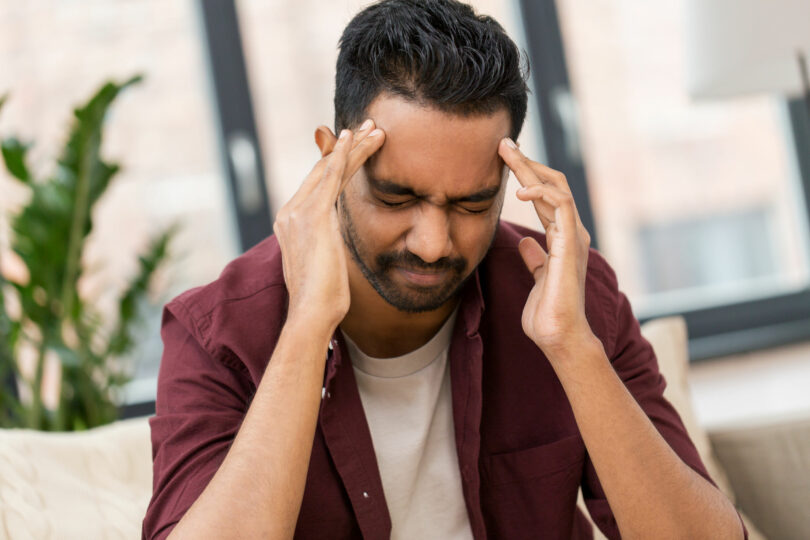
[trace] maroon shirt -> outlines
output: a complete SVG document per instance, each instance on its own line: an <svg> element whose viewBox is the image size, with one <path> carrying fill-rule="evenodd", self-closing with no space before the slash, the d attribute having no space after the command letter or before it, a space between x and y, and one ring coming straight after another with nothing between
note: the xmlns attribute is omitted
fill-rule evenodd
<svg viewBox="0 0 810 540"><path fill-rule="evenodd" d="M598 527L610 538L619 538L617 525L582 440L565 392L543 353L522 331L521 314L533 282L517 249L521 237L533 235L545 246L542 234L501 221L495 241L480 266L464 286L449 353L455 438L465 501L474 538L592 538L590 525L574 503L581 484L588 510ZM229 264L215 283L183 293L165 307L162 334L165 346L160 370L155 417L150 419L154 462L153 496L143 523L144 538L164 538L201 493L227 454L278 340L285 317L287 299L278 244L272 236ZM295 538L389 538L391 525L371 438L346 348L339 331L335 334L326 367L323 396ZM599 254L591 250L587 268L586 315L619 376L668 443L686 463L708 480L708 475L675 410L662 396L665 384L651 346L643 339L626 297L619 292L613 271Z"/></svg>

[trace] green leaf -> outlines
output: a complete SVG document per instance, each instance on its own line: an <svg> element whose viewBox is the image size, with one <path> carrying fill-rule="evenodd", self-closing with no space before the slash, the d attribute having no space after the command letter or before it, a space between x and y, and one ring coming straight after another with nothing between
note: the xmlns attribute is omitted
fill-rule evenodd
<svg viewBox="0 0 810 540"><path fill-rule="evenodd" d="M0 148L7 169L12 176L25 183L30 183L32 179L26 163L26 153L30 146L23 143L13 137L3 140L0 144Z"/></svg>
<svg viewBox="0 0 810 540"><path fill-rule="evenodd" d="M145 301L155 272L166 262L171 241L179 230L179 224L174 224L153 238L144 255L139 256L139 271L122 296L119 302L119 317L115 328L110 337L107 354L113 356L120 356L126 354L134 344L132 336L132 326L141 321L138 306Z"/></svg>
<svg viewBox="0 0 810 540"><path fill-rule="evenodd" d="M10 246L26 266L29 279L24 283L6 283L0 294L0 381L15 369L14 357L23 341L40 351L53 351L59 356L62 366L62 389L58 411L43 409L41 400L31 406L22 405L11 392L0 392L0 426L31 424L39 429L83 429L110 422L117 418L118 410L114 400L116 391L130 379L126 363L114 356L122 356L133 347L133 329L141 316L139 307L148 300L148 291L155 272L168 258L168 246L176 228L171 228L158 235L139 259L139 271L119 300L119 318L111 327L107 317L99 313L91 300L79 297L77 284L82 272L81 255L92 226L93 207L106 191L119 169L117 164L105 161L101 154L103 129L107 111L118 94L127 87L140 81L142 77L134 77L122 83L107 82L89 100L74 111L68 139L60 155L53 177L41 182L32 180L25 161L26 145L13 138L2 141L3 159L11 173L31 187L31 198L18 214L10 216L11 239ZM22 309L24 321L11 321L6 312L4 294L14 294Z"/></svg>
<svg viewBox="0 0 810 540"><path fill-rule="evenodd" d="M59 301L63 313L72 313L73 298L72 291L75 287L80 271L79 263L84 242L91 229L91 218L93 206L107 187L111 178L118 170L118 166L105 163L100 156L101 138L103 121L110 104L123 89L142 80L139 75L121 84L108 82L96 93L86 105L74 111L75 120L68 143L60 160L60 181L73 192L74 205L68 231L67 251Z"/></svg>

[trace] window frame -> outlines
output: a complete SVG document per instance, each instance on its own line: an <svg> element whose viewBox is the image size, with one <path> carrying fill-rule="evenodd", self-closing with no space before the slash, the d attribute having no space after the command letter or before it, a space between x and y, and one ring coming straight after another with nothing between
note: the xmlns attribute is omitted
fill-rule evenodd
<svg viewBox="0 0 810 540"><path fill-rule="evenodd" d="M810 339L810 286L796 292L682 312L660 313L653 318L679 315L684 317L688 328L690 361L696 362L739 353L790 344ZM518 0L532 69L531 74L536 90L534 96L540 116L544 142L549 165L565 174L570 184L583 223L592 235L592 247L598 248L598 235L588 192L586 168L581 158L566 151L561 142L576 134L577 126L566 125L555 111L552 95L571 91L556 4L554 0ZM810 99L806 102L800 98L787 100L792 140L795 148L806 216L810 216L810 113Z"/></svg>
<svg viewBox="0 0 810 540"><path fill-rule="evenodd" d="M201 46L204 50L207 67L211 100L216 112L216 128L221 165L227 184L230 208L234 217L240 251L244 252L272 234L273 215L267 186L266 175L256 123L238 18L237 6L234 0L196 0ZM249 144L253 151L253 178L240 178L239 164L235 163L229 143L236 137ZM155 399L122 404L119 408L120 419L155 415ZM240 198L240 191L248 187L255 196L247 207ZM253 183L246 186L245 181Z"/></svg>
<svg viewBox="0 0 810 540"><path fill-rule="evenodd" d="M198 0L202 44L205 49L210 82L217 115L218 141L223 170L226 174L231 206L237 223L237 230L242 253L272 234L273 221L260 142L258 136L236 6L234 0ZM246 142L252 147L256 177L246 179L235 162L229 142L236 137ZM247 188L259 198L251 198L249 206L240 199L240 190Z"/></svg>

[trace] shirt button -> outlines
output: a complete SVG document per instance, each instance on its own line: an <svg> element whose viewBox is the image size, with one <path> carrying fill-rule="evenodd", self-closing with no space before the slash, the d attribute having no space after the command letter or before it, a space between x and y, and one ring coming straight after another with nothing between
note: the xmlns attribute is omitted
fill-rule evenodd
<svg viewBox="0 0 810 540"><path fill-rule="evenodd" d="M362 495L363 495L364 498L369 498L369 494L368 493L364 491Z"/></svg>
<svg viewBox="0 0 810 540"><path fill-rule="evenodd" d="M328 344L328 348L330 351L334 349L334 343L333 345L334 340L330 340Z"/></svg>
<svg viewBox="0 0 810 540"><path fill-rule="evenodd" d="M324 386L322 389L321 397L323 400L326 394L326 389Z"/></svg>

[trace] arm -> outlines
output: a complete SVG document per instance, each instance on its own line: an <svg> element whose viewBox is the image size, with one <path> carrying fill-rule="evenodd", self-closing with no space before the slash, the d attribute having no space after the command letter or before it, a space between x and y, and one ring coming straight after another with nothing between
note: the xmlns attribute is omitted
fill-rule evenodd
<svg viewBox="0 0 810 540"><path fill-rule="evenodd" d="M318 412L327 341L332 337L327 328L316 329L304 322L289 321L284 327L273 355L236 437L222 464L206 488L174 529L170 538L286 538L292 536L302 499Z"/></svg>
<svg viewBox="0 0 810 540"><path fill-rule="evenodd" d="M278 214L274 228L281 248L285 280L290 296L287 319L271 359L231 447L211 480L171 533L172 538L292 538L303 495L319 408L327 344L349 306L348 277L335 208L335 200L345 184L368 157L380 147L384 136L380 130L369 133L372 125L366 125L355 137L347 130L305 180L300 189Z"/></svg>
<svg viewBox="0 0 810 540"><path fill-rule="evenodd" d="M742 538L743 532L740 521L731 503L713 486L684 463L666 442L619 378L587 321L584 309L585 277L590 239L580 220L564 175L526 158L509 140L503 140L498 150L523 187L518 193L520 199L532 202L546 231L548 253L532 238L523 238L519 247L526 266L535 277L535 285L527 300L522 319L523 329L545 354L559 378L571 405L582 436L623 538Z"/></svg>

